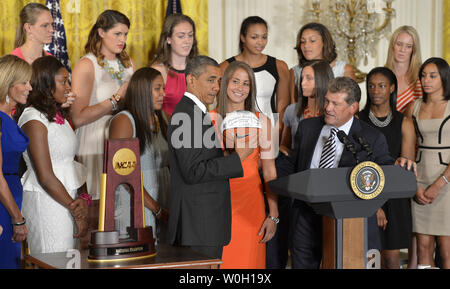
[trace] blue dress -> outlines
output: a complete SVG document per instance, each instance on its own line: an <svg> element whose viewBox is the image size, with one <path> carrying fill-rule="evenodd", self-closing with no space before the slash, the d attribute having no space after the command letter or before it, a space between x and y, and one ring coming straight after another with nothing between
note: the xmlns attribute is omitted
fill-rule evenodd
<svg viewBox="0 0 450 289"><path fill-rule="evenodd" d="M21 208L23 191L21 181L18 173L18 169L21 155L26 150L29 140L13 119L3 112L0 111L1 123L1 139L2 161L2 170L3 174L15 201L20 210ZM8 268L11 269L20 268L20 242L14 243L11 241L13 233L10 215L1 202L0 205L0 224L3 228L3 232L0 236L0 269Z"/></svg>

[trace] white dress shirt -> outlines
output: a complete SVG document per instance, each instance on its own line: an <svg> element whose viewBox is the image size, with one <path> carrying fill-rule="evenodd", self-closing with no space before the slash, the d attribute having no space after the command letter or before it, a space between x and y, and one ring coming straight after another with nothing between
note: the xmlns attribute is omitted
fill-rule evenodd
<svg viewBox="0 0 450 289"><path fill-rule="evenodd" d="M322 129L319 138L315 147L311 163L309 168L319 168L319 166L322 150L324 145L330 136L331 128L334 127L327 124L322 127ZM337 168L344 149L343 143L341 143L336 134L335 137L336 148L335 157L332 168ZM353 116L350 120L340 127L337 128L338 131L341 130L345 132L347 136L354 120Z"/></svg>
<svg viewBox="0 0 450 289"><path fill-rule="evenodd" d="M205 105L193 94L186 91L184 94L186 96L192 100L202 111L202 112L206 114L208 111Z"/></svg>

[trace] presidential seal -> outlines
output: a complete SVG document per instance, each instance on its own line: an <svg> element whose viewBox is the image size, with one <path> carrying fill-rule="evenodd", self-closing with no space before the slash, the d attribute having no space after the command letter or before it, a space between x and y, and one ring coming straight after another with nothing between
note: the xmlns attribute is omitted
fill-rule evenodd
<svg viewBox="0 0 450 289"><path fill-rule="evenodd" d="M350 182L352 189L356 196L362 199L369 200L374 198L378 196L382 191L384 187L385 182L385 178L384 173L380 166L373 162L369 161L365 161L360 163L353 168L350 175Z"/></svg>

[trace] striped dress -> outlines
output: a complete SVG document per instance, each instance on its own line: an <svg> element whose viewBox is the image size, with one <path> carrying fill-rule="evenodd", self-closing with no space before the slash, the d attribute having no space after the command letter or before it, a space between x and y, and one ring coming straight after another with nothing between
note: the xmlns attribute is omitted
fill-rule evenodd
<svg viewBox="0 0 450 289"><path fill-rule="evenodd" d="M397 111L404 113L408 104L416 99L421 98L422 98L422 87L420 82L420 78L418 80L407 88L407 89L397 96Z"/></svg>

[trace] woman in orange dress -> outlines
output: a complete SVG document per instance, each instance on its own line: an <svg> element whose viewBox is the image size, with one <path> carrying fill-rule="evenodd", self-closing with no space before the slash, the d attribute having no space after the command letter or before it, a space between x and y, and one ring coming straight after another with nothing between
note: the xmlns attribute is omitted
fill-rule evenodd
<svg viewBox="0 0 450 289"><path fill-rule="evenodd" d="M230 179L230 183L232 214L232 230L230 243L224 247L221 268L226 269L265 269L266 242L270 240L275 233L278 219L277 197L266 185L267 199L269 215L266 215L263 185L259 172L260 166L265 183L276 178L276 171L273 151L274 147L271 143L271 125L268 118L262 114L256 113L263 127L258 131L258 145L254 152L242 162L244 177ZM229 65L224 74L219 95L217 110L210 112L217 129L221 124L220 120L228 113L239 110L244 110L255 112L255 83L253 71L246 63L235 61Z"/></svg>

